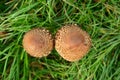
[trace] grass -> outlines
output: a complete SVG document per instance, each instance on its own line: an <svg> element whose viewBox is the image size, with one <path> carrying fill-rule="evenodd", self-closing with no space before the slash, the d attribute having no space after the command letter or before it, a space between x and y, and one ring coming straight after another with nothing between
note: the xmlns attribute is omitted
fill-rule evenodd
<svg viewBox="0 0 120 80"><path fill-rule="evenodd" d="M0 80L120 80L120 0L1 0L0 3ZM69 23L75 23L81 26L81 28L89 33L91 37L92 41L92 46L88 54L79 61L75 62L68 62L61 57L59 55L56 51L57 50L53 50L49 56L40 59L29 56L25 51L22 46L22 41L24 33L33 28L38 27L44 27L48 29L53 35L54 36L57 30L63 25Z"/></svg>

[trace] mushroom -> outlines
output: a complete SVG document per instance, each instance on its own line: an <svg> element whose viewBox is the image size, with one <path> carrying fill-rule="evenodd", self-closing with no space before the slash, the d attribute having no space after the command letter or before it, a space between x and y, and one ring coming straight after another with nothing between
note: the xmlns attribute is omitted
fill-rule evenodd
<svg viewBox="0 0 120 80"><path fill-rule="evenodd" d="M5 31L0 31L0 38L6 37L6 35L9 34Z"/></svg>
<svg viewBox="0 0 120 80"><path fill-rule="evenodd" d="M61 30L60 28L56 34L55 39L56 37L55 43L55 47L58 53L66 60L71 62L80 60L82 57L86 55L89 50L91 46L91 40L88 34L89 33L87 33L80 28L80 27L75 24L70 24L72 25L66 25L61 28Z"/></svg>
<svg viewBox="0 0 120 80"><path fill-rule="evenodd" d="M49 55L51 51L53 48L53 41L52 36L49 32L48 30L40 28L37 28L33 29L29 31L24 35L23 42L23 46L27 53L32 56L35 57L40 57L38 58L43 57Z"/></svg>

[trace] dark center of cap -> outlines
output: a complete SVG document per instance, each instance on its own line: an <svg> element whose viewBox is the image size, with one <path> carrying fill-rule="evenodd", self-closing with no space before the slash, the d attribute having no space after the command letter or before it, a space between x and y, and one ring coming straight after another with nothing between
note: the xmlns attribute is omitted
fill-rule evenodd
<svg viewBox="0 0 120 80"><path fill-rule="evenodd" d="M74 33L72 34L67 37L66 43L68 47L68 49L72 49L76 48L82 44L84 43L84 36L81 34Z"/></svg>
<svg viewBox="0 0 120 80"><path fill-rule="evenodd" d="M41 50L44 45L44 39L42 37L32 36L31 39L28 40L30 44L29 46L31 49L32 50L38 50L38 48L40 52L41 51L40 48Z"/></svg>

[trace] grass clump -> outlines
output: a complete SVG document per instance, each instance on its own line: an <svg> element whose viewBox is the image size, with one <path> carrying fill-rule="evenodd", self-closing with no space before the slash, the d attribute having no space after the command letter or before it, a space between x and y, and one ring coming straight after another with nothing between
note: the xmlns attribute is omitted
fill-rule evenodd
<svg viewBox="0 0 120 80"><path fill-rule="evenodd" d="M11 1L5 0L1 0L0 3L0 58L0 79L3 80L53 80L51 79L60 80L120 80L120 45L120 0L112 0L106 1L108 0L46 0L48 1L40 0L9 0ZM51 32L54 36L58 28L67 23L76 23L81 26L81 28L87 31L90 35L92 39L92 47L88 55L87 55L81 60L80 61L71 63L66 61L60 57L56 51L57 50L53 50L51 54L47 57L39 59L31 57L27 55L22 46L22 41L24 33L33 28L38 27L44 27L51 31Z"/></svg>

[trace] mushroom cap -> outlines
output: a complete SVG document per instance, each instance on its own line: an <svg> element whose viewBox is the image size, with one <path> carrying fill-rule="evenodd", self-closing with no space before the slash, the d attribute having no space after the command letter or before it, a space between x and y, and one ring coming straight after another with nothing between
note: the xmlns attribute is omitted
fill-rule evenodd
<svg viewBox="0 0 120 80"><path fill-rule="evenodd" d="M84 55L86 55L89 50L91 46L91 40L88 34L89 33L87 33L80 28L80 27L75 24L70 24L72 25L66 25L61 28L61 30L60 28L56 34L55 39L56 37L55 43L55 47L57 51L65 60L73 62L71 61L77 61L81 59Z"/></svg>
<svg viewBox="0 0 120 80"><path fill-rule="evenodd" d="M27 53L34 57L40 57L47 56L49 53L50 55L50 53L53 48L53 41L52 36L49 32L48 30L40 28L36 28L34 29L33 29L29 31L24 35L23 42L23 46Z"/></svg>

